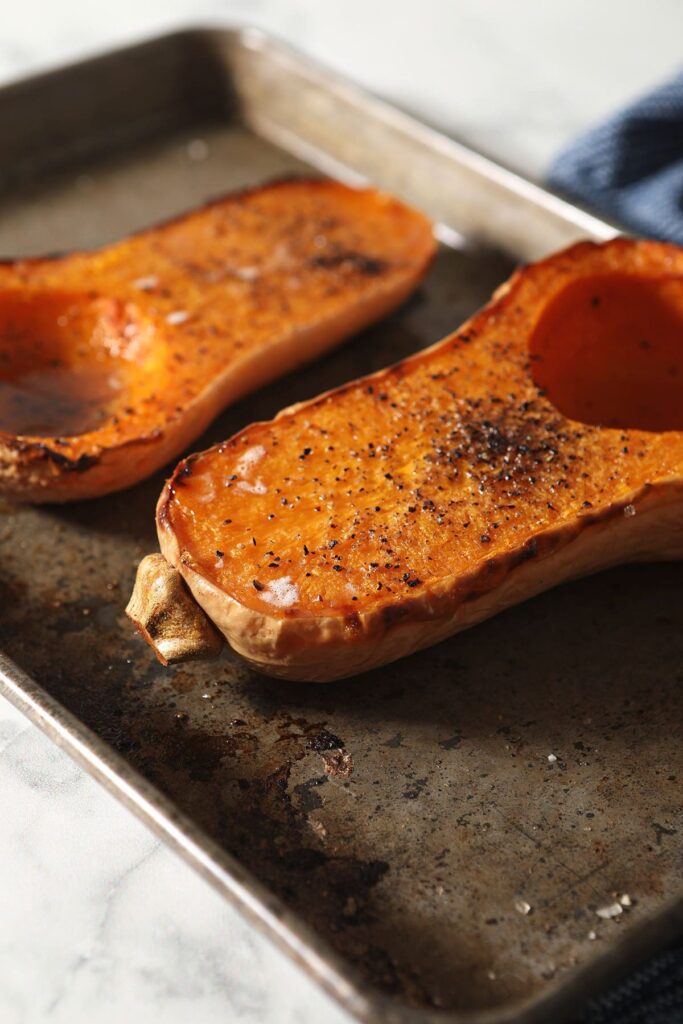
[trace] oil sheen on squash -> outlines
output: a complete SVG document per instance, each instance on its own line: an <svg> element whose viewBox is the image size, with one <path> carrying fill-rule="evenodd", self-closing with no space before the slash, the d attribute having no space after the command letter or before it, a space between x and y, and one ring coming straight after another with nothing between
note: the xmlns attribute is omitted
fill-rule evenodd
<svg viewBox="0 0 683 1024"><path fill-rule="evenodd" d="M135 376L153 368L149 364L151 327L143 322L132 304L103 299L93 299L81 293L34 294L30 289L0 292L0 431L18 435L37 435L76 436L97 430L117 412L123 416L136 391Z"/></svg>
<svg viewBox="0 0 683 1024"><path fill-rule="evenodd" d="M621 239L601 247L584 243L519 273L496 299L455 335L400 364L281 414L275 421L252 425L225 443L185 460L176 470L159 508L160 530L171 529L194 570L246 607L271 616L354 616L379 610L386 629L401 615L437 616L443 600L466 600L493 589L506 573L538 552L538 539L560 526L631 514L630 498L654 483L682 477L683 462L680 287L683 253L671 246ZM639 375L645 396L632 383Z"/></svg>

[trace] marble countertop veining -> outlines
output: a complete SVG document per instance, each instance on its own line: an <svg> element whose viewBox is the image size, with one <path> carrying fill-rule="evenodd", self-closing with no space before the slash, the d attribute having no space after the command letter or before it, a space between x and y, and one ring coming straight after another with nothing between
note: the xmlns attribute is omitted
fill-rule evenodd
<svg viewBox="0 0 683 1024"><path fill-rule="evenodd" d="M4 700L0 699L0 1017L1 1024L134 1022L184 1024L190 1017L205 1024L238 1020L254 1024L349 1023L351 1019L172 852ZM683 7L678 0L577 0L570 4L496 0L373 0L118 0L114 5L84 0L1 0L0 81L6 81L134 39L191 23L245 23L263 27L530 176L541 177L553 153L572 136L640 92L658 83L680 67Z"/></svg>

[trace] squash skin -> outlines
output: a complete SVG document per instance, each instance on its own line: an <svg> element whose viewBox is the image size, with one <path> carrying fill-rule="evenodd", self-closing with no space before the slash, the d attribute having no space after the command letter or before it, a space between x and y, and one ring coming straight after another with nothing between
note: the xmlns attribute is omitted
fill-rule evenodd
<svg viewBox="0 0 683 1024"><path fill-rule="evenodd" d="M572 282L615 274L650 281L655 288L664 277L683 284L683 251L665 244L618 239L600 246L585 242L517 272L488 305L452 336L401 364L284 411L271 423L254 424L224 444L181 462L162 493L156 513L161 552L182 574L196 599L239 655L267 674L295 680L329 681L373 668L430 645L555 584L626 561L683 557L683 432L599 427L563 417L534 382L534 344L544 315ZM330 469L318 451L323 436L342 450L351 437L361 475L354 478L341 459ZM246 452L263 451L251 476L238 467ZM208 510L201 499L212 481L219 495ZM350 580L356 601L342 595ZM323 599L316 601L306 570ZM314 494L320 492L319 513L314 514ZM334 549L342 552L334 572ZM387 539L379 546L373 530ZM683 292L678 310L683 324Z"/></svg>
<svg viewBox="0 0 683 1024"><path fill-rule="evenodd" d="M22 501L59 502L99 496L134 484L177 456L232 401L321 354L395 308L416 288L436 250L428 219L388 196L371 189L354 189L323 179L287 179L226 196L201 208L96 251L0 263L0 429L0 492ZM25 408L24 380L36 380L56 392L37 410L38 429L31 429L31 395ZM60 426L61 387L72 392ZM55 364L63 378L52 380Z"/></svg>

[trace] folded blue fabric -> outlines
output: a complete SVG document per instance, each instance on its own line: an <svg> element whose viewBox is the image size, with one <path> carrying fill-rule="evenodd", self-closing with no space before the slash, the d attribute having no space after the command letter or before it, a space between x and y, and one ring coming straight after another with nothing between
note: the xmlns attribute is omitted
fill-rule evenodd
<svg viewBox="0 0 683 1024"><path fill-rule="evenodd" d="M557 157L549 171L549 184L556 190L617 222L634 233L683 244L683 72L675 78L576 140Z"/></svg>
<svg viewBox="0 0 683 1024"><path fill-rule="evenodd" d="M620 985L590 1003L581 1020L581 1024L680 1024L683 1020L683 946L678 946L656 956Z"/></svg>

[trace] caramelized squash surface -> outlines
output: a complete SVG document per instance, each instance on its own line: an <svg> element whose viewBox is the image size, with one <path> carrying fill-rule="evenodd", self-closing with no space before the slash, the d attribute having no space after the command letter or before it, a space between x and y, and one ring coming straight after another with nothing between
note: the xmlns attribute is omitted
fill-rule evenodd
<svg viewBox="0 0 683 1024"><path fill-rule="evenodd" d="M92 496L128 486L168 461L200 433L225 404L320 353L394 308L411 292L428 267L434 248L430 225L424 217L391 198L371 190L354 190L330 181L291 180L237 194L98 251L0 264L0 490L28 500L66 500Z"/></svg>
<svg viewBox="0 0 683 1024"><path fill-rule="evenodd" d="M271 674L300 679L329 680L380 664L433 642L561 580L625 560L683 555L683 252L669 245L620 239L601 246L584 243L518 272L485 309L450 338L398 365L281 413L273 422L254 424L223 444L180 462L159 501L158 527L162 553L182 573L200 604L238 652Z"/></svg>

